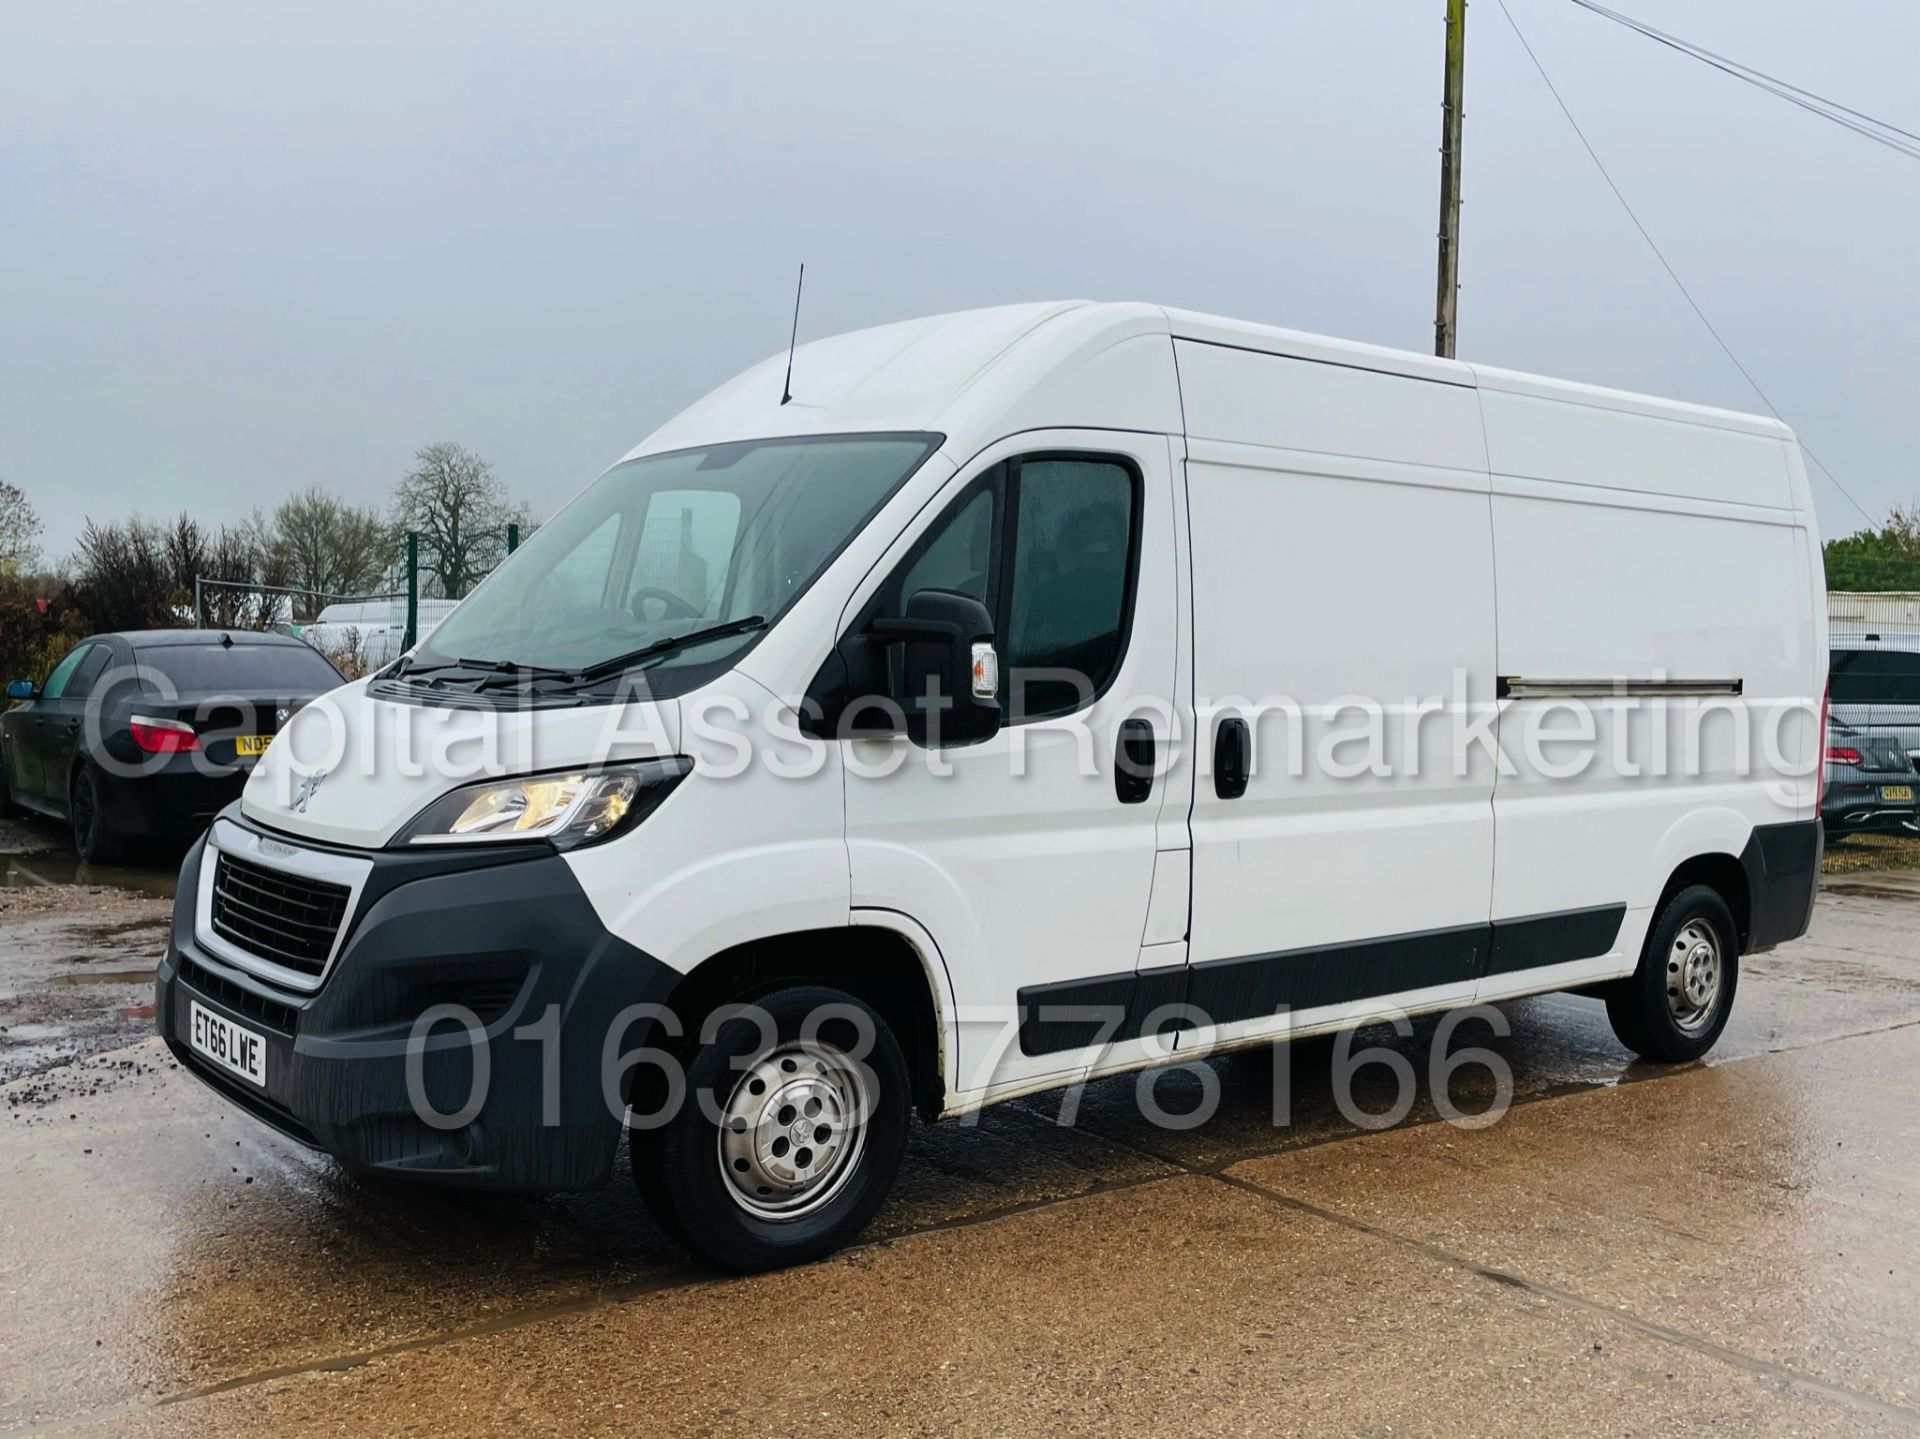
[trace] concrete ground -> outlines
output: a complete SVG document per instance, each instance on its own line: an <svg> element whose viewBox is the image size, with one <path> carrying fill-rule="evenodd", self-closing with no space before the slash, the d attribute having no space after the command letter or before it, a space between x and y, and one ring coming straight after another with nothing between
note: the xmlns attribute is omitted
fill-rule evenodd
<svg viewBox="0 0 1920 1439"><path fill-rule="evenodd" d="M1088 1089L1069 1128L1051 1098L916 1132L897 1193L861 1245L826 1263L767 1277L725 1278L695 1266L651 1225L625 1181L598 1195L542 1200L465 1195L356 1179L255 1124L179 1072L143 1026L134 971L152 968L164 903L81 886L38 900L0 889L0 1040L0 1433L108 1435L505 1434L1497 1433L1910 1433L1920 1428L1920 938L1920 877L1876 873L1830 880L1808 939L1745 964L1734 1021L1710 1062L1676 1070L1628 1063L1596 1002L1561 996L1508 1005L1509 1038L1477 1025L1452 1041L1489 1047L1512 1068L1514 1109L1480 1130L1437 1122L1427 1092L1398 1126L1373 1132L1338 1112L1326 1041L1218 1061L1219 1112L1194 1129L1160 1129L1142 1118L1131 1077ZM1404 1038L1371 1032L1427 1074L1431 1024ZM1175 1072L1156 1091L1166 1110L1190 1109L1202 1086ZM1467 1111L1487 1103L1486 1072L1462 1069L1451 1092ZM1369 1067L1355 1091L1363 1108L1392 1102L1384 1068Z"/></svg>

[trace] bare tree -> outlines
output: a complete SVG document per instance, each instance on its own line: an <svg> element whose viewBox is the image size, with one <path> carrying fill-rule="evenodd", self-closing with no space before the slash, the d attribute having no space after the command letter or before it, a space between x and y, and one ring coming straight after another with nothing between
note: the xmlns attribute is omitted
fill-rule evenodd
<svg viewBox="0 0 1920 1439"><path fill-rule="evenodd" d="M224 527L212 533L184 512L168 525L138 517L104 526L89 520L81 535L74 560L72 589L80 608L99 630L182 627L194 624L195 580L222 582L205 587L203 623L224 628L265 628L285 618L285 600L259 588L274 583L272 567L248 527Z"/></svg>
<svg viewBox="0 0 1920 1439"><path fill-rule="evenodd" d="M524 508L512 505L505 488L485 460L455 443L438 443L416 452L414 467L401 482L394 501L398 528L420 533L420 565L440 594L455 599L461 598L504 557L509 522L532 523Z"/></svg>
<svg viewBox="0 0 1920 1439"><path fill-rule="evenodd" d="M135 520L101 525L88 519L75 551L73 588L80 608L97 628L107 631L145 628L179 622L168 616L172 598L172 582L164 535L151 521Z"/></svg>
<svg viewBox="0 0 1920 1439"><path fill-rule="evenodd" d="M43 531L42 523L22 490L9 482L0 479L0 575L15 576L30 570L38 560L40 537Z"/></svg>
<svg viewBox="0 0 1920 1439"><path fill-rule="evenodd" d="M286 584L300 590L298 618L309 619L326 601L325 597L370 593L381 585L392 550L392 531L375 509L353 506L314 487L283 502L269 519L252 521L268 562L284 570Z"/></svg>

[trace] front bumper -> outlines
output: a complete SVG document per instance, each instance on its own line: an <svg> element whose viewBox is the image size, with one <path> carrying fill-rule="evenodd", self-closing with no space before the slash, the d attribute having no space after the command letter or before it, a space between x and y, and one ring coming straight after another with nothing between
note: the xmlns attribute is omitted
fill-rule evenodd
<svg viewBox="0 0 1920 1439"><path fill-rule="evenodd" d="M374 865L323 985L309 996L270 984L211 952L196 934L197 897L208 844L203 836L183 863L170 941L156 981L156 1024L180 1065L271 1126L358 1169L483 1188L552 1191L594 1188L607 1182L621 1127L622 1110L603 1095L602 1070L610 1028L627 1005L665 1002L677 974L606 931L563 858L544 846L505 852L358 852ZM188 1044L194 1002L265 1037L267 1082L262 1089L202 1058ZM474 1016L478 1034L449 1019L413 1042L415 1021L434 1005L461 1005ZM614 1054L642 1042L637 1025Z"/></svg>

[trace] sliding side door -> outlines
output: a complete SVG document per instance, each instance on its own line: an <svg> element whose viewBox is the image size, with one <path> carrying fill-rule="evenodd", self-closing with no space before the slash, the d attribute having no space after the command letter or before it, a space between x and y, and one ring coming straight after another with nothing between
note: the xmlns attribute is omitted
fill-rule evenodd
<svg viewBox="0 0 1920 1439"><path fill-rule="evenodd" d="M1214 1020L1221 1040L1293 1022L1311 1024L1375 1012L1389 996L1411 1008L1469 1000L1487 954L1493 838L1494 594L1488 483L1476 395L1470 386L1180 340L1177 347L1188 419L1195 702L1204 773L1196 778L1192 817L1193 877L1189 1002ZM1478 722L1487 742L1455 743Z"/></svg>

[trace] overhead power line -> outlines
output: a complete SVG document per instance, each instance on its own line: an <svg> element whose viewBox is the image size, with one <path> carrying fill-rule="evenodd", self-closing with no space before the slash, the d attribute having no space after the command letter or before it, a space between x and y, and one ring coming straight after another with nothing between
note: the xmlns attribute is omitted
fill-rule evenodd
<svg viewBox="0 0 1920 1439"><path fill-rule="evenodd" d="M1785 423L1781 413L1709 318L1624 195L1579 124L1504 0L1497 0L1510 27L1601 176L1627 216L1700 322L1772 415ZM1870 526L1876 522L1819 458L1801 441L1801 449Z"/></svg>
<svg viewBox="0 0 1920 1439"><path fill-rule="evenodd" d="M1614 22L1679 53L1699 61L1910 158L1920 159L1920 135L1828 98L1656 28L1592 0L1570 0L1575 5Z"/></svg>

